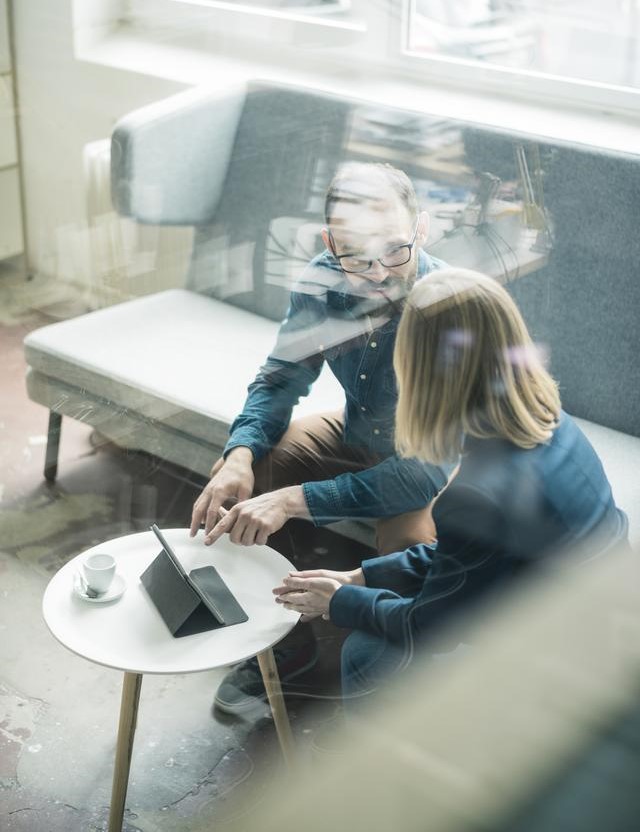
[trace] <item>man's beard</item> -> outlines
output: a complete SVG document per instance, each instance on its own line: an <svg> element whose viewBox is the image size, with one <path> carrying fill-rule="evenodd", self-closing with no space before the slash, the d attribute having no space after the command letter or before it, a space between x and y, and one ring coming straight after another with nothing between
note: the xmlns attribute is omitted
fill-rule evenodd
<svg viewBox="0 0 640 832"><path fill-rule="evenodd" d="M351 313L357 317L374 314L381 315L386 313L393 314L401 311L408 295L416 281L415 273L408 277L404 278L390 276L380 283L372 283L356 288L349 285L346 291L350 296L352 302L349 304Z"/></svg>

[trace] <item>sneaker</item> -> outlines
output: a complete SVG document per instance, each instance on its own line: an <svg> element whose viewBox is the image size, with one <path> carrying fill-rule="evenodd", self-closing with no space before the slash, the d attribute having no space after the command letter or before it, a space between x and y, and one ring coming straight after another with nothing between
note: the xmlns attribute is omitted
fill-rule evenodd
<svg viewBox="0 0 640 832"><path fill-rule="evenodd" d="M262 679L257 658L254 657L233 668L223 679L216 693L214 707L225 713L234 714L241 713L251 709L258 703L266 701L266 692ZM315 666L318 660L317 646L315 641L286 647L274 648L274 654L281 683L284 689L286 683L305 673Z"/></svg>

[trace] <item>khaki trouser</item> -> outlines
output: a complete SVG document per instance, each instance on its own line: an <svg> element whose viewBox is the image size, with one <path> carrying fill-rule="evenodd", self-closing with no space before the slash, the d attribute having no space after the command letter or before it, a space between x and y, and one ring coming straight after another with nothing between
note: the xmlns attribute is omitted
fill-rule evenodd
<svg viewBox="0 0 640 832"><path fill-rule="evenodd" d="M380 462L382 458L374 454L348 446L343 441L343 411L311 415L293 421L277 445L263 458L254 465L255 483L254 495L306 482L331 479L342 473L357 473ZM382 555L402 550L417 543L431 543L435 538L435 528L431 514L431 504L422 509L391 517L376 519L376 545L378 553ZM222 461L218 461L212 470L212 474L221 467Z"/></svg>

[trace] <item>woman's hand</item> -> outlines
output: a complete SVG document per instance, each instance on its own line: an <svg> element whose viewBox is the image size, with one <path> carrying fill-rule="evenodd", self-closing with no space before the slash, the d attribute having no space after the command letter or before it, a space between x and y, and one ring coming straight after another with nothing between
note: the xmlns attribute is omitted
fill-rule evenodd
<svg viewBox="0 0 640 832"><path fill-rule="evenodd" d="M283 580L282 585L273 590L277 602L289 609L302 614L301 621L308 621L320 615L329 620L329 608L332 597L341 586L348 585L365 585L362 569L343 572L321 569L292 572Z"/></svg>

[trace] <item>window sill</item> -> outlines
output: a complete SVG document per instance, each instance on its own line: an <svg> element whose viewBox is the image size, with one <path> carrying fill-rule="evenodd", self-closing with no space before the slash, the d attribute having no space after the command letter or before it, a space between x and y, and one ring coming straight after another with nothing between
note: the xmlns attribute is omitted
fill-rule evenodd
<svg viewBox="0 0 640 832"><path fill-rule="evenodd" d="M345 67L329 50L310 51L302 66L301 52L281 50L277 62L238 47L231 51L213 51L210 43L195 44L191 42L182 45L121 28L75 51L78 60L177 82L187 86L200 85L227 88L231 77L235 83L257 79L301 86L341 96L489 126L506 131L533 134L542 138L607 151L637 155L640 135L640 117L589 110L571 110L565 106L552 106L508 96L465 91L454 87L390 71L388 67L356 66Z"/></svg>

